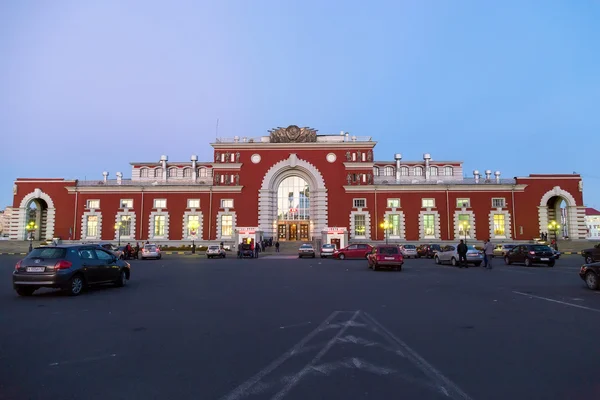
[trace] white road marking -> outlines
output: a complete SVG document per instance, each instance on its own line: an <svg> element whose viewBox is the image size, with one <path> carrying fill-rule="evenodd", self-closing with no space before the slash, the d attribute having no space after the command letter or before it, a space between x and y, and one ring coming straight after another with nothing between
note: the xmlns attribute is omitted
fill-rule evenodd
<svg viewBox="0 0 600 400"><path fill-rule="evenodd" d="M414 350L404 342L397 337L366 312L363 313L365 318L375 326L394 344L400 347L403 351L407 358L411 360L417 367L433 380L438 383L438 388L448 397L453 399L472 400L470 396L463 391L456 385L430 364Z"/></svg>
<svg viewBox="0 0 600 400"><path fill-rule="evenodd" d="M579 305L565 302L557 300L539 296L534 295L517 291L513 291L513 293L520 295L547 301L565 305L577 308L589 310L589 311L600 312L600 309L597 309Z"/></svg>
<svg viewBox="0 0 600 400"><path fill-rule="evenodd" d="M273 400L280 400L285 397L290 390L300 382L300 381L311 369L331 348L344 333L350 325L349 323L354 321L359 314L360 311L356 311L351 318L337 333L323 348L304 368L295 375L292 378L289 383L270 399Z"/></svg>
<svg viewBox="0 0 600 400"><path fill-rule="evenodd" d="M280 329L286 329L303 326L309 325L313 322L309 321L307 322L306 322L295 324L284 326L280 326L279 330Z"/></svg>
<svg viewBox="0 0 600 400"><path fill-rule="evenodd" d="M60 362L56 362L49 364L50 367L68 364L82 363L86 362L97 361L111 358L116 357L116 354L111 354L109 355L102 356L83 358L85 359L73 360L64 361Z"/></svg>
<svg viewBox="0 0 600 400"><path fill-rule="evenodd" d="M263 379L263 378L281 365L300 350L303 346L319 333L341 312L339 311L335 311L327 317L318 327L307 335L289 350L255 375L240 385L228 394L222 397L221 400L235 400L245 396L249 391L249 389Z"/></svg>

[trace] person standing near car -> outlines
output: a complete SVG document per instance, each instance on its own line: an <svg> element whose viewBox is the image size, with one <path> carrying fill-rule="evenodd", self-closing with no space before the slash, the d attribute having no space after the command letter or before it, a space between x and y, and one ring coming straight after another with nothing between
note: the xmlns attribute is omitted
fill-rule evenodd
<svg viewBox="0 0 600 400"><path fill-rule="evenodd" d="M457 247L457 251L459 258L459 268L464 268L462 267L468 268L466 256L468 250L467 246L462 239L460 242L458 246Z"/></svg>
<svg viewBox="0 0 600 400"><path fill-rule="evenodd" d="M279 248L280 246L279 241L276 241L275 246L277 254L279 252Z"/></svg>
<svg viewBox="0 0 600 400"><path fill-rule="evenodd" d="M494 247L489 238L487 241L484 241L484 246L483 250L484 256L484 268L490 269L491 270L492 269L492 265L493 251Z"/></svg>

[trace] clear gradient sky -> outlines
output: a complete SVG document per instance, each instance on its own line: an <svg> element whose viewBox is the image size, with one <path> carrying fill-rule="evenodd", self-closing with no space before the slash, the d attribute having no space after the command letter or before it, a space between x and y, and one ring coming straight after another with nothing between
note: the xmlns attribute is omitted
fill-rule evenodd
<svg viewBox="0 0 600 400"><path fill-rule="evenodd" d="M582 173L586 205L600 208L600 172L598 166L600 133L600 0L480 1L442 0L382 1L260 1L175 1L75 0L31 1L7 0L0 3L0 208L12 204L12 182L18 177L102 178L102 171L130 173L129 161L158 161L161 153L173 160L188 160L192 153L206 160L211 159L216 122L219 118L219 136L259 136L274 127L294 124L316 128L321 134L348 131L356 135L371 135L377 142L376 159L392 159L395 152L402 152L405 160L420 159L426 151L439 160L464 160L465 171L493 169L508 177L539 173Z"/></svg>

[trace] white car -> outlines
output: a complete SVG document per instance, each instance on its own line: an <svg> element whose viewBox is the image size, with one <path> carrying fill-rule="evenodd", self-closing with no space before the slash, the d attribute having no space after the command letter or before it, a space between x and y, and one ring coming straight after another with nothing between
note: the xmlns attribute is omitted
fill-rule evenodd
<svg viewBox="0 0 600 400"><path fill-rule="evenodd" d="M209 245L206 251L206 254L207 258L213 258L215 257L224 258L226 257L226 253L224 249L223 249L218 245Z"/></svg>
<svg viewBox="0 0 600 400"><path fill-rule="evenodd" d="M320 252L320 256L321 258L332 257L336 249L335 245L331 244L323 244L321 247Z"/></svg>
<svg viewBox="0 0 600 400"><path fill-rule="evenodd" d="M400 245L400 251L404 258L417 258L418 255L416 246L411 244L408 244L404 245Z"/></svg>
<svg viewBox="0 0 600 400"><path fill-rule="evenodd" d="M509 251L515 247L517 246L513 244L499 244L497 245L496 245L493 251L493 255L499 257L504 257Z"/></svg>
<svg viewBox="0 0 600 400"><path fill-rule="evenodd" d="M437 252L434 258L436 264L440 265L448 262L454 266L459 266L459 256L456 249L458 245L447 245ZM467 264L472 264L476 266L480 266L483 261L483 253L471 245L467 245L467 249L466 260Z"/></svg>
<svg viewBox="0 0 600 400"><path fill-rule="evenodd" d="M161 259L161 251L159 247L155 244L145 244L141 251L140 255L141 259L146 259L150 258Z"/></svg>

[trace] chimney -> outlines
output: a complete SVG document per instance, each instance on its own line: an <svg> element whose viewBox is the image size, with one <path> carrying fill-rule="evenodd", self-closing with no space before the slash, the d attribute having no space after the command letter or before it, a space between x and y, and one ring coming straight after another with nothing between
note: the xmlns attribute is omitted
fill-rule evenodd
<svg viewBox="0 0 600 400"><path fill-rule="evenodd" d="M500 184L500 179L501 175L500 171L495 171L495 172L494 176L495 174L496 183Z"/></svg>
<svg viewBox="0 0 600 400"><path fill-rule="evenodd" d="M399 153L394 154L394 158L396 162L396 170L395 172L397 182L399 180L400 180L401 175L400 174L400 165L402 157L403 156Z"/></svg>
<svg viewBox="0 0 600 400"><path fill-rule="evenodd" d="M428 180L430 179L430 164L431 156L428 152L423 155L423 159L425 160L425 179Z"/></svg>
<svg viewBox="0 0 600 400"><path fill-rule="evenodd" d="M349 140L349 133L347 132L345 132L345 141L348 142Z"/></svg>
<svg viewBox="0 0 600 400"><path fill-rule="evenodd" d="M192 168L192 177L195 182L197 178L197 165L198 157L197 155L193 155L191 156ZM239 141L239 138L238 139Z"/></svg>
<svg viewBox="0 0 600 400"><path fill-rule="evenodd" d="M237 143L239 142L239 136L234 136L234 142Z"/></svg>
<svg viewBox="0 0 600 400"><path fill-rule="evenodd" d="M340 131L340 136L344 136L344 131L342 131L344 130Z"/></svg>
<svg viewBox="0 0 600 400"><path fill-rule="evenodd" d="M480 176L480 172L478 170L474 170L473 173L476 185L477 184L479 183Z"/></svg>
<svg viewBox="0 0 600 400"><path fill-rule="evenodd" d="M485 172L486 182L489 182L491 178L492 171L490 170L486 170Z"/></svg>
<svg viewBox="0 0 600 400"><path fill-rule="evenodd" d="M165 180L167 179L167 164L168 158L166 155L162 155L160 159L160 160L162 167L162 179Z"/></svg>
<svg viewBox="0 0 600 400"><path fill-rule="evenodd" d="M103 182L106 183L107 183L109 173L105 171L102 173L103 177Z"/></svg>
<svg viewBox="0 0 600 400"><path fill-rule="evenodd" d="M117 180L117 184L120 185L122 184L122 180L123 174L121 172L117 172L116 174Z"/></svg>
<svg viewBox="0 0 600 400"><path fill-rule="evenodd" d="M357 138L354 134L352 137L352 142L356 142Z"/></svg>

